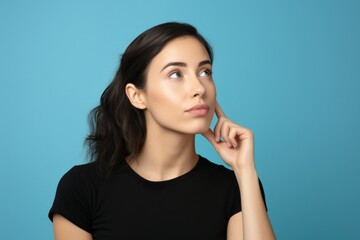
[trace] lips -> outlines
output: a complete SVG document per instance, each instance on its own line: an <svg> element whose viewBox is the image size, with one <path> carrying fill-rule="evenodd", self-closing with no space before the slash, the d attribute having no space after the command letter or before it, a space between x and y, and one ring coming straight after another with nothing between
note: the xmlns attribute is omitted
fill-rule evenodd
<svg viewBox="0 0 360 240"><path fill-rule="evenodd" d="M209 111L210 108L209 105L205 104L198 104L200 105L196 105L186 110L186 112L187 112L194 115L198 116L202 116L206 115Z"/></svg>

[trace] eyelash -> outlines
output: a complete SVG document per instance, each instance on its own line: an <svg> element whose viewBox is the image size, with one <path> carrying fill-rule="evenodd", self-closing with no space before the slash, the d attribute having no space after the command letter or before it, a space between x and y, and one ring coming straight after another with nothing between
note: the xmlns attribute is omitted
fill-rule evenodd
<svg viewBox="0 0 360 240"><path fill-rule="evenodd" d="M172 72L169 74L169 78L173 79L177 79L182 77L182 73L181 72L177 70L177 71ZM210 69L206 69L201 71L200 71L199 75L200 75L205 72L205 74L206 72L208 76L204 76L207 77L212 77L212 73L213 74L211 70ZM171 76L175 74L179 75L177 76L179 77L173 77Z"/></svg>
<svg viewBox="0 0 360 240"><path fill-rule="evenodd" d="M175 74L179 75L180 76L174 79L177 79L182 77L182 75L180 71L173 71L175 72L172 72L168 75L170 76L168 77L173 79L173 77L170 77Z"/></svg>
<svg viewBox="0 0 360 240"><path fill-rule="evenodd" d="M209 69L205 69L205 70L200 72L200 75L205 72L209 75L206 77L212 77L212 71Z"/></svg>

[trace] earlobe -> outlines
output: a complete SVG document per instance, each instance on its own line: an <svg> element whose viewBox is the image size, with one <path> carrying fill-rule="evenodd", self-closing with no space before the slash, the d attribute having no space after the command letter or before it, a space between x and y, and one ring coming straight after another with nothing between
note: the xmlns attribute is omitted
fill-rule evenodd
<svg viewBox="0 0 360 240"><path fill-rule="evenodd" d="M146 105L143 99L143 94L142 90L137 88L137 87L133 84L130 83L126 85L125 90L127 96L129 100L133 106L139 109L146 109Z"/></svg>

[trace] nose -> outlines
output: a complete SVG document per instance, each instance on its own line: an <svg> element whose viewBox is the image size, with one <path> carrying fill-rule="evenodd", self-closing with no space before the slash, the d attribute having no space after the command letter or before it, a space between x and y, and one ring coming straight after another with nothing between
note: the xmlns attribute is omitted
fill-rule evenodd
<svg viewBox="0 0 360 240"><path fill-rule="evenodd" d="M199 88L194 92L193 97L198 97L196 96L202 97L203 97L203 96L205 92L204 88Z"/></svg>
<svg viewBox="0 0 360 240"><path fill-rule="evenodd" d="M194 77L191 81L192 85L191 83L191 96L194 97L200 97L200 98L204 96L205 92L205 88L203 84L201 82L197 77Z"/></svg>

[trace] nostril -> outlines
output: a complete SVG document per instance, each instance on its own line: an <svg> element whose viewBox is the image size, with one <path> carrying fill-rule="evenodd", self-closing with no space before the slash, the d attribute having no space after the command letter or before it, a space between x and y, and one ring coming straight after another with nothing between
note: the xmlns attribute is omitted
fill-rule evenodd
<svg viewBox="0 0 360 240"><path fill-rule="evenodd" d="M193 97L202 97L205 93L204 89L198 89L198 91L197 89L193 95Z"/></svg>

